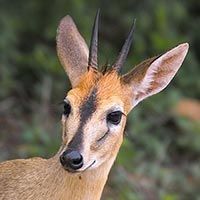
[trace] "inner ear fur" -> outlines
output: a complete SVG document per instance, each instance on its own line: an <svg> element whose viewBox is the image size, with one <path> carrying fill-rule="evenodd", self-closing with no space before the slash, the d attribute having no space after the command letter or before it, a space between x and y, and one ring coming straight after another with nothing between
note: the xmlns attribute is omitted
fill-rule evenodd
<svg viewBox="0 0 200 200"><path fill-rule="evenodd" d="M163 90L170 82L173 78L183 62L186 55L188 51L189 46L188 43L184 43L174 48L159 56L154 57L146 60L140 64L136 66L133 70L126 74L122 77L122 81L126 86L130 88L132 96L132 106L134 106L144 99Z"/></svg>
<svg viewBox="0 0 200 200"><path fill-rule="evenodd" d="M61 21L57 30L57 35L56 39L57 45L57 53L60 61L69 78L73 88L77 83L78 83L81 76L87 71L88 59L89 52L88 47L85 41L79 32L72 18L68 15L67 14Z"/></svg>

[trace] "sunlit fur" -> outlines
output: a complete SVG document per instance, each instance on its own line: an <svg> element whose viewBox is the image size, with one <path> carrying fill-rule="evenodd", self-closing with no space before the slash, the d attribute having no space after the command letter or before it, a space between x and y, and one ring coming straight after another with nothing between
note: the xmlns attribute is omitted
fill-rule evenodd
<svg viewBox="0 0 200 200"><path fill-rule="evenodd" d="M0 199L7 200L13 199L14 200L45 200L99 200L112 165L116 157L122 142L127 113L139 102L146 98L163 90L170 82L180 67L188 51L189 45L185 43L178 46L159 57L151 59L140 64L130 72L123 76L119 76L117 72L113 69L108 71L104 74L91 67L88 72L88 49L86 43L79 33L72 19L68 15L62 19L58 29L57 44L58 56L69 78L73 88L68 93L65 100L70 102L71 106L71 111L68 117L63 115L62 120L63 131L62 144L60 149L56 155L49 159L38 158L13 160L0 163ZM60 155L67 149L76 134L81 133L81 139L82 145L78 146L78 151L83 155L83 166L74 173L72 173L64 169L60 162ZM107 122L106 117L108 113L114 111L119 111L123 112L122 118L120 123L116 125ZM87 117L81 120L81 114L85 113ZM81 132L77 131L81 123L82 127ZM95 98L91 98L94 90ZM94 104L87 104L92 100ZM93 105L85 107L82 105ZM104 135L109 130L108 134ZM80 143L76 142L77 146Z"/></svg>
<svg viewBox="0 0 200 200"><path fill-rule="evenodd" d="M91 163L95 161L95 164L90 168L92 169L98 166L104 162L110 159L114 160L116 156L123 139L123 132L126 121L126 115L130 109L131 103L131 99L126 95L128 91L121 82L121 77L116 73L115 69L104 74L93 69L91 69L80 78L80 82L71 90L67 93L66 99L70 102L72 109L71 113L68 117L62 116L63 132L63 144L61 153L67 149L68 144L73 138L77 130L80 123L80 106L83 101L88 97L93 89L96 88L97 92L96 98L97 109L87 121L84 126L83 135L83 148L81 149L81 153L84 159L84 166L79 170L81 171L87 168ZM118 110L122 111L124 114L121 121L119 125L115 126L107 123L106 118L107 114L112 111L116 111ZM98 141L108 130L109 128L109 132L102 141Z"/></svg>
<svg viewBox="0 0 200 200"><path fill-rule="evenodd" d="M0 181L4 183L0 185L0 198L7 200L13 199L28 200L41 200L45 199L52 200L99 200L104 186L107 180L108 174L123 140L123 132L126 120L126 116L131 106L129 100L125 94L127 91L121 83L121 79L115 71L110 71L104 74L95 70L91 69L80 78L80 82L72 89L67 93L66 98L71 103L72 110L68 118L64 116L62 117L63 131L63 143L59 152L53 157L49 159L36 158L30 159L21 159L13 161L8 161L0 164L0 169L3 169L0 174ZM84 158L84 166L80 169L81 173L71 173L66 171L59 162L59 155L66 149L69 142L73 137L77 129L80 122L79 109L81 104L90 93L95 86L97 89L97 109L86 123L84 128L83 143L83 148L81 152ZM122 118L121 123L115 127L115 126L110 125L110 132L103 141L97 142L98 139L106 132L108 125L106 121L107 112L111 109L120 109L125 114ZM86 170L93 160L96 160L95 164Z"/></svg>

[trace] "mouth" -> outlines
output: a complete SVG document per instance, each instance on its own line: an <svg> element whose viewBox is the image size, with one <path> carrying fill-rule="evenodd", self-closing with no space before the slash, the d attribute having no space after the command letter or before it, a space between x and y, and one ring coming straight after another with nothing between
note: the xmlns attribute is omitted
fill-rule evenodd
<svg viewBox="0 0 200 200"><path fill-rule="evenodd" d="M96 160L93 161L93 162L84 169L80 170L74 170L70 168L66 167L64 167L65 170L71 173L82 173L86 171L93 166L96 162Z"/></svg>
<svg viewBox="0 0 200 200"><path fill-rule="evenodd" d="M95 164L96 160L94 160L90 165L80 172L83 172L87 170L93 166Z"/></svg>

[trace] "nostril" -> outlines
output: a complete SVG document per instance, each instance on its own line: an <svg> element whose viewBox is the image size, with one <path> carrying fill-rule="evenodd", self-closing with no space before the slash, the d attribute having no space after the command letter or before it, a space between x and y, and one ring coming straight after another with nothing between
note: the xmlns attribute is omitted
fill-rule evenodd
<svg viewBox="0 0 200 200"><path fill-rule="evenodd" d="M77 151L73 150L66 150L60 157L60 161L62 165L66 168L75 170L80 169L83 165L83 158L81 154Z"/></svg>
<svg viewBox="0 0 200 200"><path fill-rule="evenodd" d="M65 165L65 161L64 152L60 157L60 161L63 166Z"/></svg>
<svg viewBox="0 0 200 200"><path fill-rule="evenodd" d="M69 158L70 156L70 161L69 163L71 168L76 170L77 169L81 168L83 165L83 159L82 155L78 152L76 151L72 151L71 153L70 151Z"/></svg>
<svg viewBox="0 0 200 200"><path fill-rule="evenodd" d="M77 153L77 156L72 159L72 163L75 165L79 165L81 162L82 164L83 158L81 154L78 155Z"/></svg>

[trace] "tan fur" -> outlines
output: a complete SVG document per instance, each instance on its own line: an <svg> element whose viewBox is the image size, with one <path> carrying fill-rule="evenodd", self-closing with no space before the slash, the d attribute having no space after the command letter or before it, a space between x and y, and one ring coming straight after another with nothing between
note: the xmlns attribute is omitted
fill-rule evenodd
<svg viewBox="0 0 200 200"><path fill-rule="evenodd" d="M113 164L123 140L123 134L126 122L126 117L129 112L138 102L151 95L157 93L166 87L174 76L181 65L186 55L188 48L188 44L182 44L159 57L155 57L146 61L139 65L130 72L124 76L120 76L116 70L112 69L104 74L92 68L87 69L87 65L88 49L71 18L68 16L63 18L59 26L57 40L57 45L58 55L63 66L68 75L73 87L68 93L65 100L70 102L71 107L71 111L68 116L62 115L62 123L63 131L61 148L55 156L49 159L36 158L7 161L0 164L0 200L85 200L99 200L104 186L106 182L110 169ZM61 164L59 158L62 153L68 148L68 144L72 141L77 132L81 134L81 148L77 150L83 157L83 165L75 173L71 173L64 169ZM94 99L92 103L90 102L89 106L94 107L92 112L89 112L89 116L85 117L84 126L82 126L80 132L78 128L81 123L81 106L87 103L88 99L91 95L95 95ZM123 113L121 120L118 124L111 123L107 119L108 113L117 111ZM93 109L86 106L86 116L88 109Z"/></svg>
<svg viewBox="0 0 200 200"><path fill-rule="evenodd" d="M98 170L94 170L89 172L85 172L81 174L71 174L64 170L60 164L59 159L57 154L56 156L48 160L39 158L27 159L26 160L22 159L12 161L8 161L0 164L0 200L42 200L46 199L51 200L96 200L100 199L100 196L104 185L107 179L107 176L109 169L106 168L109 166L102 165Z"/></svg>
<svg viewBox="0 0 200 200"><path fill-rule="evenodd" d="M50 159L34 158L25 160L21 159L12 161L8 161L0 164L0 199L15 199L19 200L46 199L51 200L55 199L66 200L96 200L100 199L101 194L111 167L115 159L121 145L123 137L123 134L119 134L119 138L117 141L115 137L110 137L110 146L113 142L112 152L107 153L110 147L102 149L102 146L95 145L91 145L90 149L93 153L97 151L101 148L102 152L102 156L106 156L108 162L104 163L98 168L83 172L79 174L71 174L63 169L59 161L59 153L54 157ZM90 70L89 72L83 75L79 84L68 93L69 99L73 97L74 101L73 107L78 107L83 99L87 96L89 91L95 86L99 89L98 98L99 107L103 106L112 100L116 102L119 99L124 98L122 94L122 89L119 76L114 72L108 73L103 76L101 73ZM93 121L97 120L94 116ZM66 140L67 142L73 135ZM125 121L122 126L125 127Z"/></svg>
<svg viewBox="0 0 200 200"><path fill-rule="evenodd" d="M104 75L100 72L94 71L96 70L91 69L88 73L85 73L82 77L81 75L80 81L77 86L70 91L69 90L68 96L72 96L76 99L76 103L75 107L79 107L78 106L83 99L87 96L89 91L95 86L97 88L98 92L98 101L105 105L109 102L112 102L111 97L114 101L114 98L124 102L124 106L127 114L129 110L131 105L130 104L130 96L126 95L130 92L128 88L121 82L121 78L117 73L115 70L111 71L109 71L105 74Z"/></svg>

